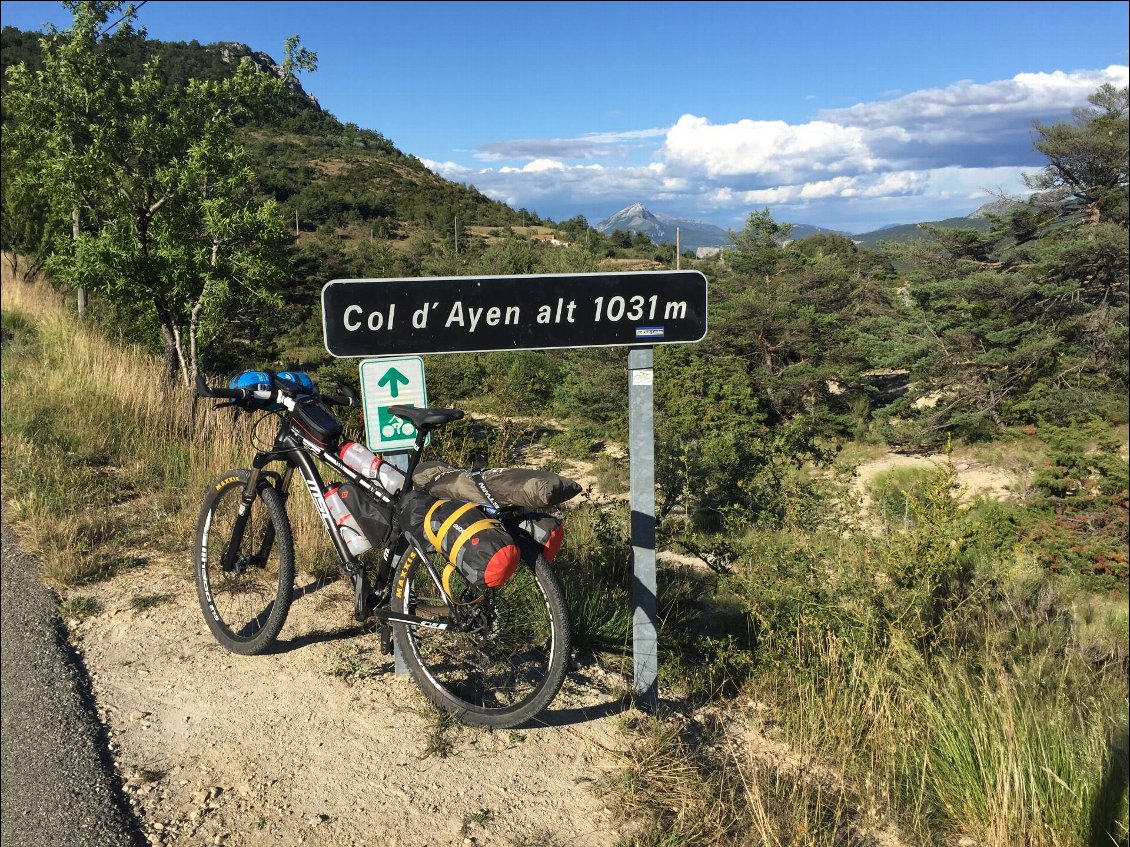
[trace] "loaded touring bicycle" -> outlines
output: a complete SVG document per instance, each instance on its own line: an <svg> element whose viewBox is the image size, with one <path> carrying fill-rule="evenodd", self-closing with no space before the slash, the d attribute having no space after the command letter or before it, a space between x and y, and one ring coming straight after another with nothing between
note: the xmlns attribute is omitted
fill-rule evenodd
<svg viewBox="0 0 1130 847"><path fill-rule="evenodd" d="M355 393L321 394L306 373L246 371L223 389L197 378L197 396L222 400L214 406L274 417L278 424L270 444L256 444L251 466L219 473L205 496L195 534L194 563L198 597L210 630L225 648L241 654L260 654L272 648L290 610L295 574L294 540L288 515L296 470L354 588L354 617L378 622L382 649L391 654L394 641L416 683L431 702L470 723L496 727L518 726L540 713L559 692L571 657L571 624L560 583L550 567L564 537L561 522L544 511L578 493L577 483L544 472L509 469L464 472L440 462L420 462L430 432L465 416L461 410L396 406L390 410L416 438L403 473L356 442L342 441L343 425L330 406L360 406ZM327 483L318 469L321 464L340 482Z"/></svg>

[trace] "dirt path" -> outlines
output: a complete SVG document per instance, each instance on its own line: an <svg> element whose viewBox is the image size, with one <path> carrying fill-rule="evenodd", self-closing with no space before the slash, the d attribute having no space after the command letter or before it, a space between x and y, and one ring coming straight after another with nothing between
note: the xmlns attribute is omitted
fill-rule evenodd
<svg viewBox="0 0 1130 847"><path fill-rule="evenodd" d="M352 597L342 582L319 586L300 575L296 600L275 654L245 658L226 652L210 636L200 612L188 563L171 560L124 572L80 592L101 602L103 611L83 621L68 621L72 641L83 656L127 793L152 846L171 847L300 845L430 847L464 844L509 847L611 847L629 834L602 802L601 779L622 765L615 748L623 740L615 725L625 681L592 666L575 670L539 726L518 731L485 731L442 720L406 677L394 676L391 657L380 655L377 634L360 629L351 618ZM959 482L981 493L1003 492L1008 481L983 468L957 465ZM944 458L885 455L858 468L859 485L897 464L937 463Z"/></svg>
<svg viewBox="0 0 1130 847"><path fill-rule="evenodd" d="M360 631L350 617L351 599L341 583L315 587L295 602L275 655L245 658L224 651L209 635L183 566L152 564L83 590L103 603L103 612L70 625L73 640L84 657L128 795L153 845L403 845L614 845L623 835L593 788L615 766L614 681L593 667L574 672L544 718L548 725L516 731L486 731L443 722L407 678L396 677L373 632Z"/></svg>

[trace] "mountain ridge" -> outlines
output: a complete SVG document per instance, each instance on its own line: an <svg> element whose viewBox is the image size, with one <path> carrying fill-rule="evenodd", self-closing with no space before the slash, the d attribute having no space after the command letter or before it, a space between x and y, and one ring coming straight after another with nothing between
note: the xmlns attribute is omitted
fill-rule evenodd
<svg viewBox="0 0 1130 847"><path fill-rule="evenodd" d="M651 211L641 202L637 201L595 224L593 228L605 235L610 235L617 230L633 234L644 233L656 244L675 244L677 235L682 251L694 251L701 247L725 247L732 244L728 231L709 223ZM792 237L788 240L796 240L818 234L840 235L866 246L874 246L883 241L907 241L921 234L923 225L947 228L970 228L980 231L986 231L990 224L989 215L999 215L1021 201L997 200L982 205L967 215L937 220L889 224L859 234L806 223L792 223Z"/></svg>
<svg viewBox="0 0 1130 847"><path fill-rule="evenodd" d="M719 227L706 222L674 217L648 210L642 202L635 202L592 226L604 235L610 235L617 230L634 234L643 233L655 244L675 244L677 240L681 250L696 250L700 247L719 247L730 242L728 233Z"/></svg>

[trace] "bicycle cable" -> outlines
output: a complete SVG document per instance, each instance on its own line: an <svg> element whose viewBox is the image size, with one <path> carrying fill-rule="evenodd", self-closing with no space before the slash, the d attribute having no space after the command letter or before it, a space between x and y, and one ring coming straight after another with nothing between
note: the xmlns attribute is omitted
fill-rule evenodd
<svg viewBox="0 0 1130 847"><path fill-rule="evenodd" d="M259 431L262 423L269 418L278 416L281 417L281 411L265 411L252 422L249 441L253 449L259 452L269 452L274 449L274 440L261 440L262 437Z"/></svg>

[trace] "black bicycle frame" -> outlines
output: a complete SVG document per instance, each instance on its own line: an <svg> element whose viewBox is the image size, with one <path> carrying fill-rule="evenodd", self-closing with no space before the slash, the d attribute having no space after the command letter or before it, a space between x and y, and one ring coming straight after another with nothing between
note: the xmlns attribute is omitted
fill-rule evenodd
<svg viewBox="0 0 1130 847"><path fill-rule="evenodd" d="M285 502L293 470L298 470L325 528L341 560L343 568L353 581L363 579L363 565L349 549L325 502L324 495L325 483L315 463L314 457L395 510L398 498L412 489L411 480L426 441L426 433L417 432L415 447L409 458L404 489L392 497L378 484L361 475L342 462L336 454L291 432L284 421L272 450L257 452L253 460L251 474L243 493L230 544L222 560L224 570L232 570L264 467L276 461L285 463L287 467L276 487ZM402 530L394 543L386 546L385 557L388 584L377 586L385 600L396 570L392 565L409 553L410 547L420 557L432 579L447 601L441 578L419 541L408 531ZM447 605L454 623L444 623L408 615L395 614L382 607L372 610L383 623L401 623L441 630L457 627L463 616L457 606L449 601ZM261 550L269 550L273 539L273 526L269 525ZM260 552L259 559L266 555Z"/></svg>

